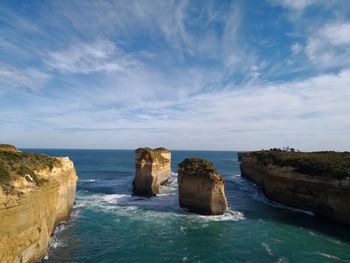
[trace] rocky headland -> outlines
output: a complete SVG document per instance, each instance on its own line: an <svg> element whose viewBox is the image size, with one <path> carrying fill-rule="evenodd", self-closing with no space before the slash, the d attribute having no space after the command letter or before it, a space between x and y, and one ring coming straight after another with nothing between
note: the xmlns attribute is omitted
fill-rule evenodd
<svg viewBox="0 0 350 263"><path fill-rule="evenodd" d="M275 150L250 152L242 155L241 170L242 176L248 178L260 186L268 198L275 201L294 207L308 210L339 223L350 224L350 153L346 152L342 153L338 152L290 152L273 149Z"/></svg>
<svg viewBox="0 0 350 263"><path fill-rule="evenodd" d="M68 157L50 157L46 155L20 152L13 146L5 145L0 145L0 258L0 262L34 262L42 258L46 253L51 235L54 231L56 225L65 220L69 219L74 203L77 177L73 163Z"/></svg>
<svg viewBox="0 0 350 263"><path fill-rule="evenodd" d="M179 199L180 207L187 208L189 211L206 215L222 215L227 209L227 200L224 191L224 178L218 174L213 164L204 159L196 158L187 158L178 165L178 171Z"/></svg>
<svg viewBox="0 0 350 263"><path fill-rule="evenodd" d="M148 148L139 148L135 150L135 176L133 182L133 193L136 195L149 196L153 196L159 193L160 184L161 185L165 183L170 179L171 175L171 155L170 151L164 148L158 148L154 149Z"/></svg>

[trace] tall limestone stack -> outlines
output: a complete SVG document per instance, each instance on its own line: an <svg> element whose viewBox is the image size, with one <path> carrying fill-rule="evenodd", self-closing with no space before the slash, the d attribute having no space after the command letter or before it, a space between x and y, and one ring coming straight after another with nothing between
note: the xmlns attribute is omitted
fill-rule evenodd
<svg viewBox="0 0 350 263"><path fill-rule="evenodd" d="M188 209L189 211L206 215L222 215L227 209L227 200L224 191L224 178L218 174L213 164L204 159L196 158L187 158L178 165L179 200L180 206Z"/></svg>
<svg viewBox="0 0 350 263"><path fill-rule="evenodd" d="M20 152L14 147L0 145L0 262L34 262L43 257L46 253L51 235L57 224L69 218L74 203L77 177L73 164L67 157L61 158L56 158L45 155Z"/></svg>
<svg viewBox="0 0 350 263"><path fill-rule="evenodd" d="M166 183L169 179L171 175L171 155L170 151L164 148L158 148L154 149L148 148L139 148L135 150L135 171L136 169L135 177L133 183L133 191L135 195L152 196L158 194L160 185Z"/></svg>

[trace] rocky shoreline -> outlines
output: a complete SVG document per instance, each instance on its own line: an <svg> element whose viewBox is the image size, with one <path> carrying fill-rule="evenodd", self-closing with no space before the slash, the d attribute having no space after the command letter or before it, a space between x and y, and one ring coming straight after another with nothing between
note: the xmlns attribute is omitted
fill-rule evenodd
<svg viewBox="0 0 350 263"><path fill-rule="evenodd" d="M77 177L73 163L68 157L51 157L44 155L18 152L16 148L2 147L0 146L0 247L0 262L34 262L45 256L51 236L58 224L68 219L74 206Z"/></svg>
<svg viewBox="0 0 350 263"><path fill-rule="evenodd" d="M315 153L304 153L276 151L259 151L242 154L241 171L242 176L251 180L261 187L266 196L270 199L290 206L311 211L318 215L332 220L338 223L346 224L350 224L350 175L347 170L350 158L350 154L346 153L325 152Z"/></svg>

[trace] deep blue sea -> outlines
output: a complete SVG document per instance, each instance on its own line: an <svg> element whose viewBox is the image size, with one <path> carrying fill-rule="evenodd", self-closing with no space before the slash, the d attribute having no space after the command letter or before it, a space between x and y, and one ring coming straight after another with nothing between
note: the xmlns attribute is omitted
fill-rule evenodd
<svg viewBox="0 0 350 263"><path fill-rule="evenodd" d="M314 216L310 212L293 209L271 202L265 198L261 190L252 183L241 177L236 152L182 151L172 151L172 177L169 183L162 187L160 195L149 199L131 196L131 186L134 173L134 152L129 150L69 150L27 149L23 151L44 153L54 156L68 156L73 160L79 177L76 204L70 221L60 225L52 238L49 251L44 262L82 262L86 263L109 262L286 262L350 262L350 227L337 225ZM202 216L185 212L178 205L176 165L185 158L192 156L201 157L213 162L225 180L225 191L230 206L228 212L221 216Z"/></svg>

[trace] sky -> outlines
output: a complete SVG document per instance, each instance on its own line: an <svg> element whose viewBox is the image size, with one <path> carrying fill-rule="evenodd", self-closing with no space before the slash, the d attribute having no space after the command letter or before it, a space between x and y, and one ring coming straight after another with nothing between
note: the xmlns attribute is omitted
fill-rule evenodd
<svg viewBox="0 0 350 263"><path fill-rule="evenodd" d="M133 149L144 146L199 150L252 150L288 146L305 151L327 150L350 151L350 0L302 0L188 1L155 0L85 1L70 0L50 1L33 1L1 0L0 6L0 143L10 143L22 148Z"/></svg>

